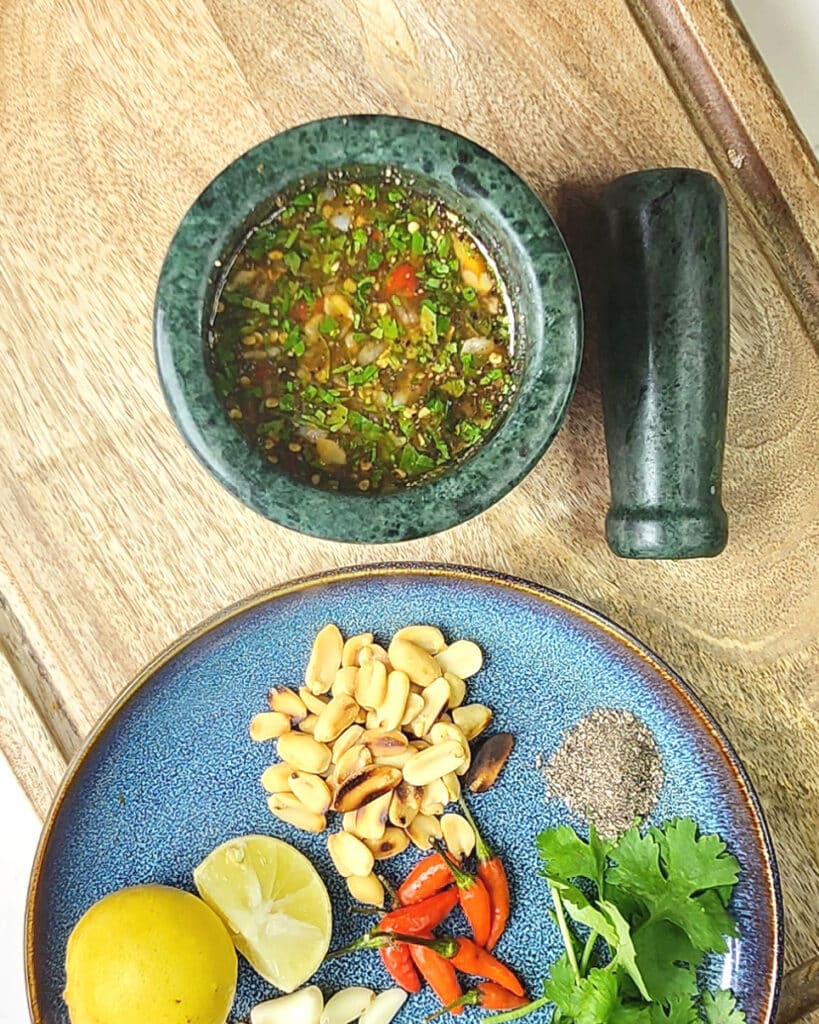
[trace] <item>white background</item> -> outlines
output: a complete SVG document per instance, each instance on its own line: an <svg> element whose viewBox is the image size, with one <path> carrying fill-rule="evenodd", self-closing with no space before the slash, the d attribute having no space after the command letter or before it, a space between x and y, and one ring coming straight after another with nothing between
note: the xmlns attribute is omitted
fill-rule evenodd
<svg viewBox="0 0 819 1024"><path fill-rule="evenodd" d="M28 1019L23 970L23 917L28 874L39 832L40 824L4 759L0 754L0 821L5 822L4 833L7 838L0 845L0 994L0 1024L24 1024ZM815 0L734 0L751 34L812 145L819 151L819 76L816 57L819 53L819 3ZM145 651L146 660L155 652Z"/></svg>

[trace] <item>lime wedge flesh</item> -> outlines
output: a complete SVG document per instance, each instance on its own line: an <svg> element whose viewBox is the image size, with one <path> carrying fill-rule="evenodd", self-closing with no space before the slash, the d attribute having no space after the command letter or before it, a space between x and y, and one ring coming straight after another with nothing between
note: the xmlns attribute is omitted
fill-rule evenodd
<svg viewBox="0 0 819 1024"><path fill-rule="evenodd" d="M328 893L318 873L308 858L284 841L269 836L249 835L227 841L211 852L194 871L194 882L201 897L225 923L238 950L264 979L286 993L294 991L314 974L326 955L332 932L332 912Z"/></svg>

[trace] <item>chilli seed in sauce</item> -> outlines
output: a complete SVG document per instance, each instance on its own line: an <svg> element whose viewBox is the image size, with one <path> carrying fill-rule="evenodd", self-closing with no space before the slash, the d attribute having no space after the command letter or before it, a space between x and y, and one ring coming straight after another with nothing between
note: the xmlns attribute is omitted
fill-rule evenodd
<svg viewBox="0 0 819 1024"><path fill-rule="evenodd" d="M493 265L460 220L438 200L413 190L394 173L373 179L340 175L283 196L275 214L248 235L229 267L218 294L210 332L209 359L214 385L236 427L274 463L319 487L366 492L393 490L437 473L468 454L475 444L496 426L514 390L512 322L502 284Z"/></svg>

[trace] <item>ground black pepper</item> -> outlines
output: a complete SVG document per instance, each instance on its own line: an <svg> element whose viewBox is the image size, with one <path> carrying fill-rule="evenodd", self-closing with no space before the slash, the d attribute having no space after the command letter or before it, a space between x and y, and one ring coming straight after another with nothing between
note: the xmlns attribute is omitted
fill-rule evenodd
<svg viewBox="0 0 819 1024"><path fill-rule="evenodd" d="M562 799L570 809L586 818L605 837L613 838L631 826L636 818L643 818L653 810L663 783L662 761L653 735L646 725L631 712L621 709L596 708L564 734L561 744L546 766L545 771L551 795Z"/></svg>

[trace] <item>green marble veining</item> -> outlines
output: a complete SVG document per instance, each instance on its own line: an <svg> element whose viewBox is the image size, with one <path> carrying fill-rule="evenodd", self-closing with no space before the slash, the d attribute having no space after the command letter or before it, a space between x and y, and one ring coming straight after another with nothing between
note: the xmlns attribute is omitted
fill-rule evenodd
<svg viewBox="0 0 819 1024"><path fill-rule="evenodd" d="M728 383L728 270L726 206L721 186L709 173L689 169L663 169L633 173L617 180L605 190L603 201L609 229L609 282L606 323L601 354L605 423L612 501L606 522L607 541L615 553L624 557L668 559L716 556L727 542L727 518L720 499Z"/></svg>
<svg viewBox="0 0 819 1024"><path fill-rule="evenodd" d="M233 162L204 191L184 217L166 255L157 290L154 329L157 364L169 409L196 456L227 489L262 515L300 532L351 542L389 542L427 535L453 526L485 510L515 486L541 457L561 425L576 382L582 350L582 312L574 267L557 227L535 194L508 166L474 143L434 125L397 117L360 115L311 122L272 137ZM219 271L215 264L233 248L250 227L269 212L270 198L299 180L335 167L389 165L410 174L417 188L435 194L465 219L492 252L508 287L521 345L519 389L502 424L470 457L441 476L399 492L383 495L330 494L293 479L266 461L234 428L212 387L205 360L207 320Z"/></svg>

